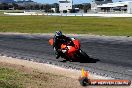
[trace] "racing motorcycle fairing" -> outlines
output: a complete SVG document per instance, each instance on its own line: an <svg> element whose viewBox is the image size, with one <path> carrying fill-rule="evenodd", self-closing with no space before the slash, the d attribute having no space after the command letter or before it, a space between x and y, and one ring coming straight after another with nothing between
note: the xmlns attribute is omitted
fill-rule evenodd
<svg viewBox="0 0 132 88"><path fill-rule="evenodd" d="M86 57L89 57L87 54L80 49L80 43L78 39L72 38L70 39L73 41L68 41L62 44L59 44L62 46L60 46L62 54L63 52L62 58L70 60L75 60L82 59L86 59ZM49 42L50 45L53 45L53 39L50 39ZM81 53L81 51L82 51L82 52Z"/></svg>

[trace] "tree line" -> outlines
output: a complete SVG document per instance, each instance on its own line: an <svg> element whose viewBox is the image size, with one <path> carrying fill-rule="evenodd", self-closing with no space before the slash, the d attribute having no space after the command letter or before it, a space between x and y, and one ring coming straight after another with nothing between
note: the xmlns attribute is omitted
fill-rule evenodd
<svg viewBox="0 0 132 88"><path fill-rule="evenodd" d="M19 5L15 3L8 3L10 4L6 3L0 3L0 10L43 10L45 12L55 12L51 9L54 8L55 8L56 12L59 13L59 4L58 3L50 4L29 4ZM80 8L78 9L85 11L83 12L87 12L91 7L91 4L77 4L73 5L73 8ZM72 9L70 12L74 13L75 11L75 9Z"/></svg>

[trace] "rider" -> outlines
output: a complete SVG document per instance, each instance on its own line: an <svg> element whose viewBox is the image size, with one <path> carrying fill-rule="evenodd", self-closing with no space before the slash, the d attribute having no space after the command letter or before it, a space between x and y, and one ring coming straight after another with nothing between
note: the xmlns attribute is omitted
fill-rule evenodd
<svg viewBox="0 0 132 88"><path fill-rule="evenodd" d="M62 44L68 41L71 41L71 38L69 37L65 37L67 36L63 35L61 31L56 31L55 34L54 38L53 41L54 39L53 47L56 52L56 59L58 59L61 55L62 54L61 49L61 44Z"/></svg>

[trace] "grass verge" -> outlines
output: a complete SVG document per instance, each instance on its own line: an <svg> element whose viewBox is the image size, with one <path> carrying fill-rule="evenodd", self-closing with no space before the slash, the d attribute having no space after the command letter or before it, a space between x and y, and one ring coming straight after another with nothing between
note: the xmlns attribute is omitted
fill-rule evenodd
<svg viewBox="0 0 132 88"><path fill-rule="evenodd" d="M54 88L58 88L54 86L56 85L55 82L59 80L58 79L62 78L66 78L64 77L48 73L44 73L34 70L25 70L25 68L19 67L19 70L18 68L16 69L10 67L4 66L0 66L0 88L50 88L48 87Z"/></svg>
<svg viewBox="0 0 132 88"><path fill-rule="evenodd" d="M30 33L52 33L56 31L57 30L61 30L65 33L69 33L86 34L105 35L127 36L132 36L132 18L110 18L92 17L66 17L48 16L0 16L0 32L13 32Z"/></svg>

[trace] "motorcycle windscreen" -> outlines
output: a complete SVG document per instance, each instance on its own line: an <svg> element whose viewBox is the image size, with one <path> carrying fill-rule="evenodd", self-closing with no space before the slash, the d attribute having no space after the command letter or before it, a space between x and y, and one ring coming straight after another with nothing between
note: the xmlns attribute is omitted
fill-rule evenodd
<svg viewBox="0 0 132 88"><path fill-rule="evenodd" d="M53 45L53 39L50 39L49 42L50 45Z"/></svg>

